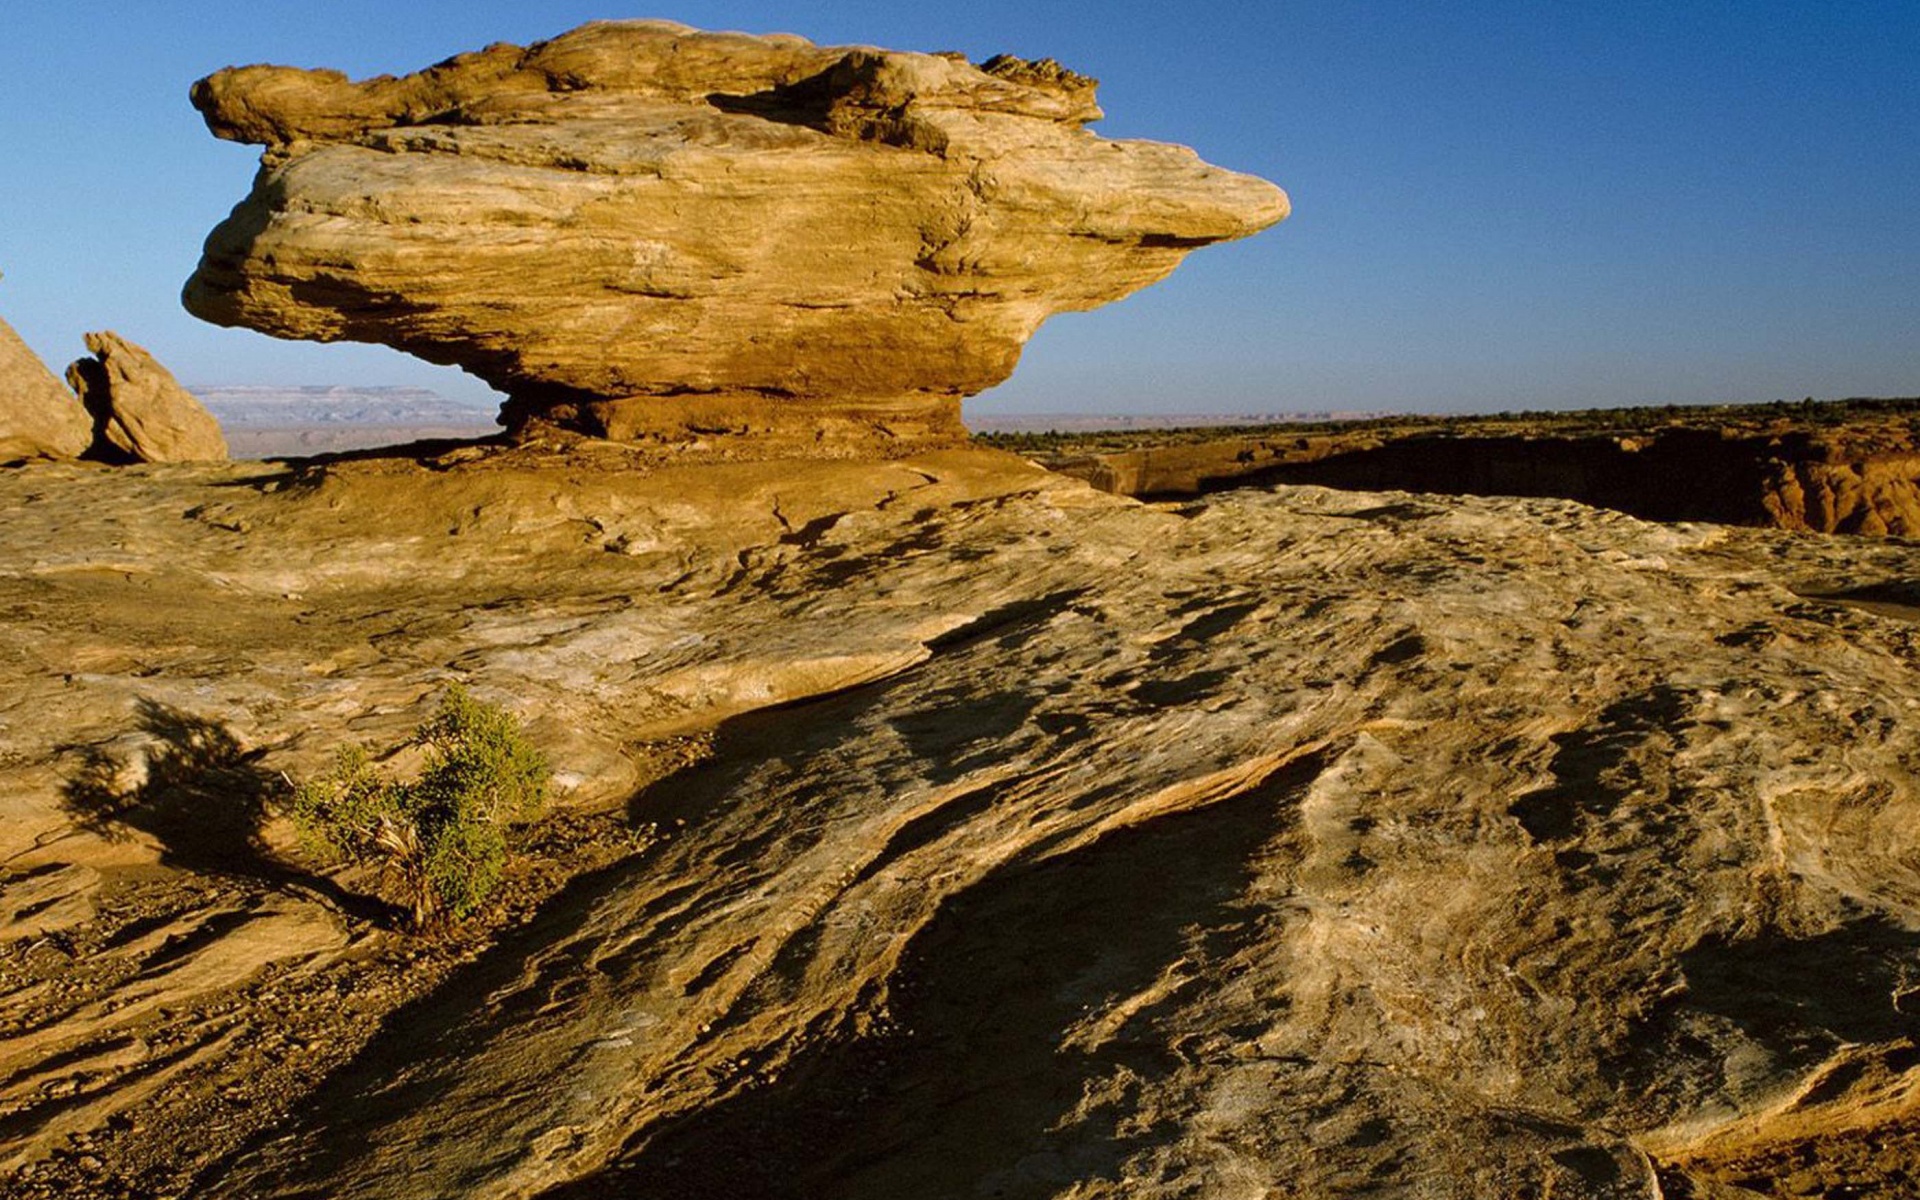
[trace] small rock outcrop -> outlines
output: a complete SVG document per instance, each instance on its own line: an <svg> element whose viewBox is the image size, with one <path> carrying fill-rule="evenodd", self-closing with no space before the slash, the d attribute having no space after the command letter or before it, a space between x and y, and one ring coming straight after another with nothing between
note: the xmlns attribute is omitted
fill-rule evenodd
<svg viewBox="0 0 1920 1200"><path fill-rule="evenodd" d="M86 451L92 438L91 424L82 408L10 326L0 320L0 462L37 458L76 458Z"/></svg>
<svg viewBox="0 0 1920 1200"><path fill-rule="evenodd" d="M226 460L230 455L218 422L147 350L111 331L88 333L84 340L93 357L79 359L69 366L66 377L94 422L94 457L123 462L173 462Z"/></svg>
<svg viewBox="0 0 1920 1200"><path fill-rule="evenodd" d="M1106 304L1164 277L1194 248L1259 232L1288 214L1286 194L1266 181L1210 166L1185 147L1094 136L1095 82L1051 63L817 46L799 37L705 33L666 21L595 23L526 49L498 44L405 77L353 82L340 73L258 65L226 70L196 83L191 98L217 136L267 147L252 193L211 235L182 299L201 318L290 338L382 342L437 363L456 364L508 394L509 425L548 422L614 438L794 435L827 453L898 448L961 436L958 399L1003 381L1046 316Z"/></svg>

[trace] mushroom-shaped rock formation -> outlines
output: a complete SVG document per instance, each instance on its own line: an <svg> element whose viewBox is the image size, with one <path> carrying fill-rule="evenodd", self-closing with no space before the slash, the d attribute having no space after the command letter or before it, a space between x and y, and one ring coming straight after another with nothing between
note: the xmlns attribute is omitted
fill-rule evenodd
<svg viewBox="0 0 1920 1200"><path fill-rule="evenodd" d="M1114 301L1167 275L1192 248L1257 233L1287 215L1286 194L1264 180L1211 167L1185 147L1094 136L1094 82L1052 63L817 46L799 37L708 33L664 21L594 23L529 48L495 45L411 75L352 82L339 73L257 65L222 71L196 84L191 98L217 136L266 146L252 194L210 236L183 300L201 318L296 339L375 341L469 371L510 395L503 416L515 430L538 420L616 439L740 432L804 442L827 454L890 451L962 435L958 399L1003 381L1046 316Z"/></svg>

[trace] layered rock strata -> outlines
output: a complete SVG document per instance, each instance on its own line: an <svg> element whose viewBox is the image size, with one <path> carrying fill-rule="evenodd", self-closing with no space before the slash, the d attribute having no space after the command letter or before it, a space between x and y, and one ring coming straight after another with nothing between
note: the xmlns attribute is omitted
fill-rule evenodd
<svg viewBox="0 0 1920 1200"><path fill-rule="evenodd" d="M210 236L183 300L200 317L285 337L378 342L469 371L511 396L505 415L516 429L541 420L616 438L795 433L824 447L897 448L962 436L957 399L1003 381L1046 316L1112 302L1167 275L1193 248L1254 233L1287 215L1286 195L1268 182L1209 166L1183 146L1101 139L1083 127L1100 116L1092 81L1051 63L818 46L798 37L705 33L664 21L596 23L527 49L497 44L406 77L352 82L337 72L258 66L225 70L197 83L191 96L216 136L266 146L253 191Z"/></svg>
<svg viewBox="0 0 1920 1200"><path fill-rule="evenodd" d="M74 361L67 370L68 381L94 422L94 456L112 461L129 462L221 461L230 456L218 421L147 350L111 331L87 333L85 343L92 356Z"/></svg>

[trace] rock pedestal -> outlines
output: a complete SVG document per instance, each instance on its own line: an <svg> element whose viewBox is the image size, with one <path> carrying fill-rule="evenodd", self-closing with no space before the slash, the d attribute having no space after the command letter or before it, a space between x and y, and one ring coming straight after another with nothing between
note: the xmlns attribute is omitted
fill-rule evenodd
<svg viewBox="0 0 1920 1200"><path fill-rule="evenodd" d="M210 236L183 300L197 316L290 338L373 341L466 369L509 395L505 416L516 429L547 422L617 438L784 437L814 442L820 451L894 449L961 436L958 399L1005 380L1034 329L1051 313L1097 307L1165 277L1193 248L1253 234L1287 215L1286 195L1268 182L1208 165L1183 146L1101 139L1083 127L1100 116L1092 81L1051 63L817 46L799 37L704 33L668 22L595 23L527 49L499 44L405 77L352 82L337 72L258 66L225 70L197 83L192 96L214 134L267 147L252 194Z"/></svg>

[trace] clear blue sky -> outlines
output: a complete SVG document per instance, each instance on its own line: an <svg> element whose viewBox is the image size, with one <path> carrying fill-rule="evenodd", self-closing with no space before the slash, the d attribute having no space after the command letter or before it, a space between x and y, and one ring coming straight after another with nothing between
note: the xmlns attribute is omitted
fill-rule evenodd
<svg viewBox="0 0 1920 1200"><path fill-rule="evenodd" d="M81 332L107 326L148 345L188 383L415 383L478 401L482 385L379 348L288 343L200 324L176 300L206 233L246 191L257 151L212 139L185 98L193 79L228 64L269 61L367 74L408 71L491 41L535 41L596 17L663 16L699 25L913 49L1051 56L1102 80L1103 134L1184 141L1218 164L1270 177L1292 193L1295 216L1258 239L1198 252L1169 281L1110 308L1050 321L1009 384L969 404L968 412L1400 409L1437 411L1920 393L1920 5L1916 0L1508 3L1048 0L939 4L680 1L671 9L553 0L281 3L276 0L5 0L9 61L0 81L0 311L56 369L81 352Z"/></svg>

